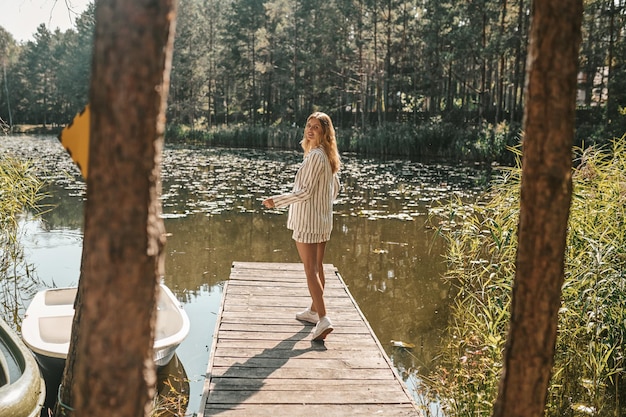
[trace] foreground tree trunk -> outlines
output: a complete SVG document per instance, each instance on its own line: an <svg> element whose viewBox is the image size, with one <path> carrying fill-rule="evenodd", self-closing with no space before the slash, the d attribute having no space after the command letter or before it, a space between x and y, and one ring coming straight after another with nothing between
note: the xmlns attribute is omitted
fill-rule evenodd
<svg viewBox="0 0 626 417"><path fill-rule="evenodd" d="M523 157L516 273L513 289L510 326L505 353L503 372L493 415L497 417L520 417L543 416L553 361L564 272L564 260L567 226L572 189L571 172L572 146L575 124L575 107L578 51L581 38L582 0L537 0L533 2L529 52L524 121Z"/></svg>
<svg viewBox="0 0 626 417"><path fill-rule="evenodd" d="M152 350L158 280L164 272L163 265L164 225L159 215L160 209L158 184L163 141L165 108L168 90L176 0L146 0L122 1L101 0L96 2L96 29L90 93L91 118L89 164L81 273L70 351L64 374L61 396L62 403L74 409L57 405L55 415L134 417L149 415L156 377Z"/></svg>

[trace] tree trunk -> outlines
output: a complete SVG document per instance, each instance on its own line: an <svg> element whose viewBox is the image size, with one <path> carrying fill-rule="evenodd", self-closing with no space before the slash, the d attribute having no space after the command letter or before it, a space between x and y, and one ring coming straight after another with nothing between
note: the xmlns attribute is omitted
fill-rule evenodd
<svg viewBox="0 0 626 417"><path fill-rule="evenodd" d="M567 226L572 189L571 174L572 144L575 125L575 106L578 52L581 38L582 0L540 0L533 3L528 64L528 77L524 123L523 158L516 272L513 288L510 327L505 352L503 372L493 415L497 417L543 416L553 362L564 270L564 258Z"/></svg>
<svg viewBox="0 0 626 417"><path fill-rule="evenodd" d="M615 1L610 1L608 6L609 10L609 41L607 63L607 77L606 84L607 88L606 107L606 123L611 123L614 117L618 116L618 108L616 100L614 98L612 77L613 79L614 58L613 58L616 40L615 16L617 12L615 8Z"/></svg>
<svg viewBox="0 0 626 417"><path fill-rule="evenodd" d="M6 71L6 62L3 62L3 75L4 87L6 95L7 106L7 110L9 122L8 127L9 125L9 133L13 134L13 127L12 112L10 104L11 98L9 94L9 92Z"/></svg>
<svg viewBox="0 0 626 417"><path fill-rule="evenodd" d="M90 95L91 110L89 164L81 273L71 345L63 380L62 401L75 411L57 405L55 415L136 417L149 415L156 379L153 351L155 308L159 279L164 272L163 251L165 236L158 198L165 109L168 90L175 12L175 0L137 0L130 2L102 0L96 2L96 24Z"/></svg>

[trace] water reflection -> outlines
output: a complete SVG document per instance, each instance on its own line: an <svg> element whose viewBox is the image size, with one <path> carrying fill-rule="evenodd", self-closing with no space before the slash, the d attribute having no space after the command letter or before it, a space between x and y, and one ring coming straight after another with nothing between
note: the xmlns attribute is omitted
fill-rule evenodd
<svg viewBox="0 0 626 417"><path fill-rule="evenodd" d="M166 366L162 367L157 370L157 387L156 385L157 396L155 402L154 413L155 417L177 417L185 414L188 407L190 388L189 380L186 371L176 354Z"/></svg>
<svg viewBox="0 0 626 417"><path fill-rule="evenodd" d="M435 238L425 219L429 211L453 195L471 200L481 193L487 180L482 171L470 168L430 165L400 160L383 161L343 155L342 182L343 188L335 210L334 229L325 260L336 266L390 357L416 395L420 372L430 365L437 354L439 336L444 324L448 290L439 278L445 271L442 255L443 243ZM166 268L166 283L184 303L193 324L189 338L179 349L179 356L191 379L190 413L198 411L204 373L223 281L228 278L232 261L300 262L289 231L285 229L286 215L282 210L265 211L260 207L263 197L288 190L302 156L299 152L187 148L166 148L164 155L162 197L165 226L168 233ZM84 184L56 138L15 137L6 139L0 146L13 152L39 160L52 184L48 202L55 205L55 209L43 215L44 225L35 241L48 234L82 235ZM62 252L56 257L44 257L36 242L31 244L32 263L39 267L39 274L44 275L58 264L71 264L74 271L57 271L77 281L81 250L67 251L63 242L57 247ZM413 343L416 347L410 351L394 349L388 342L393 339ZM82 242L80 238L73 247L80 249Z"/></svg>

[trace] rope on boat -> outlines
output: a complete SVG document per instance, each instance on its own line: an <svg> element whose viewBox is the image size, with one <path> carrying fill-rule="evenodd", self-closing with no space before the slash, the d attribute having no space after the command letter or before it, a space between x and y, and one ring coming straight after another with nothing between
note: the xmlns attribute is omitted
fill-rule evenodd
<svg viewBox="0 0 626 417"><path fill-rule="evenodd" d="M61 400L62 384L60 384L59 387L57 395L57 399L58 403L61 407L70 411L74 411L74 409L70 406L66 404Z"/></svg>

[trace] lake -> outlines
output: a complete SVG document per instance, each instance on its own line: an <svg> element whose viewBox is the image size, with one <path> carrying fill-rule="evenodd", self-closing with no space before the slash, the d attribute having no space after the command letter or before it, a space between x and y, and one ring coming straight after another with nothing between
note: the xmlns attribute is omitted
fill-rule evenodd
<svg viewBox="0 0 626 417"><path fill-rule="evenodd" d="M353 155L342 155L343 165L341 172L342 189L334 210L334 227L324 261L335 265L396 368L419 403L423 402L420 393L420 377L429 370L438 354L440 337L444 329L449 298L448 286L441 278L446 270L443 241L438 236L428 216L452 197L471 202L484 192L489 180L485 169L451 164L364 158ZM205 372L224 282L228 279L232 261L300 262L286 222L286 210L265 210L260 203L264 197L290 190L295 173L302 158L302 152L246 149L211 149L167 145L163 155L162 186L163 216L167 233L165 282L179 298L191 320L191 334L176 351L190 381L189 416L199 411ZM29 218L21 223L26 260L35 268L38 287L77 285L82 249L83 203L85 196L85 183L57 139L50 136L8 136L0 140L2 151L33 160L41 174L50 184L45 203L51 208L38 219ZM391 340L414 344L413 350L394 347ZM33 296L32 291L23 295L25 307Z"/></svg>

